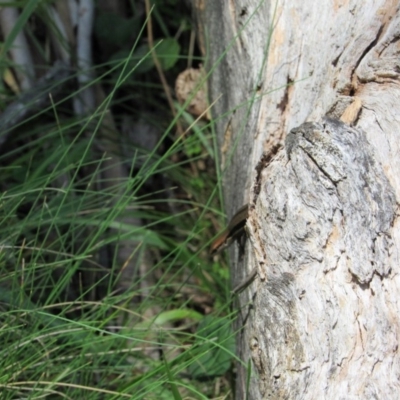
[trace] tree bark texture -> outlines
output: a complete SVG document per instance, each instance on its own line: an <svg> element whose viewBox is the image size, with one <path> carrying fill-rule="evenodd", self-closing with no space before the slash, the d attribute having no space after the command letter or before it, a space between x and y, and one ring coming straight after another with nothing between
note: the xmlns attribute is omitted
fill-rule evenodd
<svg viewBox="0 0 400 400"><path fill-rule="evenodd" d="M273 2L248 0L213 1L193 0L201 47L208 58L210 103L217 100L211 111L216 121L224 179L223 187L229 217L243 204L250 203L250 214L247 222L248 240L244 257L234 245L230 251L233 284L240 282L255 266L259 276L237 299L238 353L245 367L249 360L252 367L248 399L356 399L365 398L396 399L400 390L399 336L400 332L399 224L397 199L400 193L400 159L399 155L400 105L400 24L399 1L382 0L313 2L278 0ZM238 399L246 398L247 370L239 364L236 393Z"/></svg>

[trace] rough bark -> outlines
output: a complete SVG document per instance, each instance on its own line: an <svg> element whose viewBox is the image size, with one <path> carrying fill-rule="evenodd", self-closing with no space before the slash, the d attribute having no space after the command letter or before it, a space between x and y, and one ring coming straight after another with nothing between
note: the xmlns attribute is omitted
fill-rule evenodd
<svg viewBox="0 0 400 400"><path fill-rule="evenodd" d="M240 282L255 266L260 277L238 296L239 319L238 352L245 365L251 360L252 369L249 399L274 398L301 399L398 398L400 367L398 343L400 329L399 274L399 236L397 199L400 193L400 159L398 155L400 123L399 56L400 19L399 2L382 0L317 2L232 0L228 2L200 1L193 2L203 49L208 49L210 103L220 97L212 110L217 122L222 165L225 169L224 192L229 216L246 201L250 203L250 215L247 225L249 239L244 257L240 258L237 246L230 250L233 284ZM236 395L239 400L245 398L247 374L239 364Z"/></svg>
<svg viewBox="0 0 400 400"><path fill-rule="evenodd" d="M257 371L258 398L304 398L335 398L392 398L399 389L398 377L400 373L398 348L399 317L397 265L398 257L391 234L396 208L394 192L362 131L351 128L336 120L327 120L322 123L306 123L289 134L286 141L286 152L282 152L261 172L258 184L260 191L248 225L254 253L254 262L259 269L260 280L256 284L257 294L254 299L254 313L249 341L253 361Z"/></svg>

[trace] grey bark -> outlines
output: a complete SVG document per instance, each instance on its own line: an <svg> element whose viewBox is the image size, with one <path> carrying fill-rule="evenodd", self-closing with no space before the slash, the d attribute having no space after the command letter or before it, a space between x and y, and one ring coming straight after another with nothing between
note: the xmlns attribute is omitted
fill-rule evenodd
<svg viewBox="0 0 400 400"><path fill-rule="evenodd" d="M395 194L362 131L351 128L336 120L326 120L321 123L306 123L295 129L287 136L285 149L260 173L259 184L260 192L249 220L248 227L254 255L249 261L258 266L260 279L256 283L256 295L253 300L254 314L249 319L251 323L247 337L256 372L252 384L252 398L366 398L396 398L399 388L398 378L400 371L399 357L397 351L399 318L390 304L397 303L397 272L392 267L394 259L398 259L391 233L396 211Z"/></svg>
<svg viewBox="0 0 400 400"><path fill-rule="evenodd" d="M193 1L201 44L208 57L210 103L221 97L211 111L216 120L224 178L224 193L229 218L243 203L250 203L250 214L247 224L248 240L244 257L240 257L237 245L230 250L233 286L244 279L255 266L259 277L238 297L237 350L244 364L238 364L236 399L246 398L248 360L252 368L248 399L320 399L398 398L400 367L398 339L400 331L399 258L398 198L400 194L399 119L397 110L400 99L399 80L400 62L398 42L400 35L399 2L377 0L323 3L318 2L233 0L228 2Z"/></svg>

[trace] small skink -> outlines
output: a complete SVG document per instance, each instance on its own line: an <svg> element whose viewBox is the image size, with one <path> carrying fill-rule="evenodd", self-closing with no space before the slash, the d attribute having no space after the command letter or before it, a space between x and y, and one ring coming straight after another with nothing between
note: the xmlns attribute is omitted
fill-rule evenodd
<svg viewBox="0 0 400 400"><path fill-rule="evenodd" d="M210 254L213 255L218 253L227 247L239 236L243 233L247 218L248 218L248 203L238 210L231 220L227 228L215 239L211 245L210 250Z"/></svg>

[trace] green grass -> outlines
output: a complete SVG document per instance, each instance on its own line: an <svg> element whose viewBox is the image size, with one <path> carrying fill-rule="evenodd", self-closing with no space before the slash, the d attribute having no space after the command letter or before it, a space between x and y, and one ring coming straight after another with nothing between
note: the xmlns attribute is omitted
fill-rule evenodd
<svg viewBox="0 0 400 400"><path fill-rule="evenodd" d="M0 399L30 398L69 399L206 399L229 398L231 392L232 364L235 359L234 336L231 325L235 315L230 306L229 273L224 258L212 259L208 254L208 247L221 222L220 193L215 142L209 123L197 122L176 104L176 117L171 117L163 99L160 85L154 85L154 67L143 56L142 38L138 28L139 36L124 58L109 57L94 66L97 77L86 86L103 85L107 94L90 115L73 115L71 102L84 88L71 90L13 127L0 156L0 167L2 190L0 200ZM114 131L108 120L109 109L117 123L122 110L140 115L133 105L150 97L148 108L158 107L161 118L153 122L162 133L157 145L148 151L131 143L120 144L120 133ZM46 21L42 8L32 1L25 1L26 8L13 32L14 36L22 29L32 13ZM193 125L192 132L182 137L175 137L177 119ZM11 65L5 54L12 44L12 38L4 42L2 67ZM6 104L15 100L7 93L2 100ZM165 36L169 28L160 23ZM177 55L167 55L163 47L165 60ZM155 18L162 21L161 13L157 11ZM130 95L129 90L133 85L136 91ZM138 76L138 65L143 68Z"/></svg>
<svg viewBox="0 0 400 400"><path fill-rule="evenodd" d="M102 177L114 165L105 163L110 156L97 154L93 149L97 130L87 136L84 131L73 137L67 123L57 129L49 123L43 131L43 126L31 130L30 137L39 136L27 146L3 158L8 164L1 169L7 189L1 197L1 258L0 263L1 347L0 388L3 399L48 397L73 399L122 398L177 398L179 392L182 397L213 398L212 388L202 382L207 370L200 373L201 365L212 362L205 356L215 349L217 361L210 378L226 374L234 357L230 327L232 316L228 308L220 307L229 299L227 266L215 265L207 254L207 245L213 230L208 221L198 216L212 213L211 205L205 206L203 197L211 188L197 190L191 184L187 169L194 159L189 159L182 165L171 165L169 153L160 157L149 155L147 164L121 181L104 184ZM187 186L193 200L170 199L165 197L166 191L143 193L142 187L152 178L161 172L181 187ZM211 321L208 334L196 333L198 324L205 320L203 300L219 307L213 311L219 328L213 334ZM173 149L177 152L185 151L185 146L201 146L200 141L188 144L180 139ZM126 260L117 258L121 244L128 247ZM167 209L171 201L178 213L172 215ZM221 351L225 356L222 367L218 366ZM134 270L136 266L147 267L140 273ZM218 336L221 324L225 330ZM126 266L133 259L133 268ZM135 224L139 219L145 224Z"/></svg>

